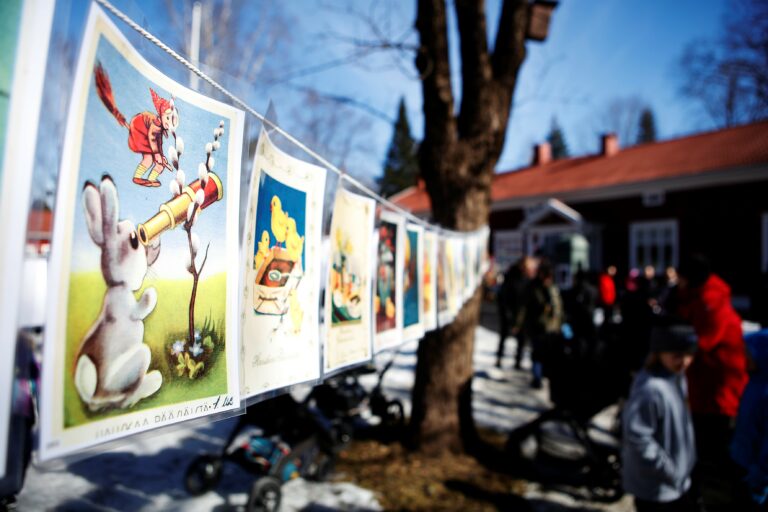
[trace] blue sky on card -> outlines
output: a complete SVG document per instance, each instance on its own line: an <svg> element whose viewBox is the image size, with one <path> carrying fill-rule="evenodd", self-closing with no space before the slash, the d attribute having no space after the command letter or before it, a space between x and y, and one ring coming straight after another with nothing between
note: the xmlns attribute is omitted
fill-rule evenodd
<svg viewBox="0 0 768 512"><path fill-rule="evenodd" d="M529 42L527 58L520 73L506 144L497 168L500 172L528 164L533 145L544 140L556 116L572 154L588 154L598 149L599 114L613 99L636 96L649 105L655 114L659 137L663 139L711 129L711 124L686 100L678 95L678 79L675 65L686 44L695 39L717 37L727 0L562 0L554 13L548 39L543 43ZM397 60L393 55L371 54L341 65L353 49L338 36L371 39L368 27L348 11L349 5L365 13L373 13L389 34L414 44L418 38L413 26L415 7L413 0L380 0L372 11L368 1L295 0L279 4L290 22L285 35L291 46L291 66L272 61L272 69L284 69L286 79L262 90L260 98L248 98L252 106L263 113L270 99L276 103L280 123L291 131L293 109L299 97L298 88L311 86L322 92L348 97L394 119L400 97L405 97L412 129L417 137L422 133L421 94L410 53ZM365 133L370 150L348 162L350 172L360 176L374 177L380 174L393 127L381 117L372 116ZM165 6L162 2L115 0L115 5L163 39ZM73 1L57 9L57 21L76 40L87 9L87 2ZM488 0L487 7L491 38L495 32L500 0ZM179 65L166 58L168 74L177 78L186 74ZM242 15L245 24L268 2L253 2L254 9ZM135 43L139 38L118 20L117 24ZM157 57L158 52L144 41L138 48ZM250 87L234 80L237 91L247 91ZM453 37L455 76L459 74ZM461 92L456 86L457 104Z"/></svg>
<svg viewBox="0 0 768 512"><path fill-rule="evenodd" d="M98 184L103 174L110 174L118 190L120 203L119 218L132 221L134 225L144 222L157 213L161 204L172 198L168 185L176 175L166 170L158 178L162 185L154 188L138 186L131 181L142 156L128 148L128 130L118 124L97 96L94 80L89 80L78 181L72 265L77 270L98 268L100 251L90 240L85 224L82 202L83 184L87 181ZM154 88L159 95L167 99L176 91L168 91L149 81L120 55L111 43L102 38L96 51L96 59L108 73L117 106L129 123L135 114L146 111L155 112L149 89ZM213 140L213 130L218 127L222 117L199 108L177 97L175 101L179 111L180 121L177 133L185 142L185 151L181 158L181 167L188 177L186 183L196 180L198 165L206 158L205 145ZM226 201L219 201L202 210L194 229L202 241L201 255L211 241L206 269L211 275L226 269L224 237L221 227L226 221ZM186 277L186 262L189 258L186 234L180 227L162 235L162 249L155 268L163 268L163 275ZM226 119L221 151L215 152L217 174L226 192L228 184L226 172L228 161L227 144L230 125ZM172 136L163 140L163 149L167 156L169 147L174 144Z"/></svg>

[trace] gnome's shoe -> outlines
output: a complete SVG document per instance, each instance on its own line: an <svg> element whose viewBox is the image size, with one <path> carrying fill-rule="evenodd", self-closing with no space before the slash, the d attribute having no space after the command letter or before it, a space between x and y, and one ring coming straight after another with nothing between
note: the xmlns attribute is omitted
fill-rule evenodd
<svg viewBox="0 0 768 512"><path fill-rule="evenodd" d="M148 186L146 187L152 186L150 181L143 178L138 178L134 177L133 180L134 183L143 186Z"/></svg>

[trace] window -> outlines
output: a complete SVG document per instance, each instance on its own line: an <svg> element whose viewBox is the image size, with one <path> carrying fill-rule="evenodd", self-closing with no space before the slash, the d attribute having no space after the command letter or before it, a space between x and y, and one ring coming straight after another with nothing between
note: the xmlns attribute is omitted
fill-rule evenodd
<svg viewBox="0 0 768 512"><path fill-rule="evenodd" d="M642 202L643 206L648 207L655 207L663 205L665 201L665 195L663 191L658 191L656 192L644 192L642 198Z"/></svg>
<svg viewBox="0 0 768 512"><path fill-rule="evenodd" d="M648 265L652 265L658 273L662 273L667 266L678 266L678 228L676 220L661 220L663 221L639 222L630 224L630 267L640 269Z"/></svg>

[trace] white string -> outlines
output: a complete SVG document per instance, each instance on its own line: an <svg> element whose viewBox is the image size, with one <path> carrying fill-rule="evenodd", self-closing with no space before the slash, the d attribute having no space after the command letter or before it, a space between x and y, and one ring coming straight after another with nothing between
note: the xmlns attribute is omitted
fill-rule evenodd
<svg viewBox="0 0 768 512"><path fill-rule="evenodd" d="M450 234L462 236L467 235L467 232L459 232L431 224L418 217L370 189L358 180L342 170L258 112L222 86L193 64L180 55L148 31L136 23L132 19L112 5L108 0L94 0L131 28L165 52L226 97L262 122L279 133L303 151L320 162L326 167L336 173L340 178L348 181L361 191L389 208L398 212L413 222L435 231L440 231Z"/></svg>

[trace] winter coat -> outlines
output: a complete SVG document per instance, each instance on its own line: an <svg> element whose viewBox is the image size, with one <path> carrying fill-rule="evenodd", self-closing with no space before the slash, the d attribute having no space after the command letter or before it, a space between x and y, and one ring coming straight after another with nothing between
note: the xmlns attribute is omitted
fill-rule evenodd
<svg viewBox="0 0 768 512"><path fill-rule="evenodd" d="M768 492L768 328L745 336L745 342L756 366L744 391L739 408L731 449L731 455L734 461L745 469L747 473L745 479L754 500L761 504L767 502Z"/></svg>
<svg viewBox="0 0 768 512"><path fill-rule="evenodd" d="M509 314L509 317L514 321L517 317L519 310L524 304L526 288L531 280L525 276L519 264L510 267L505 274L500 293L500 299L503 303L502 305Z"/></svg>
<svg viewBox="0 0 768 512"><path fill-rule="evenodd" d="M741 324L741 319L731 305L731 291L729 286L715 274L710 274L704 284L698 288L681 291L679 311L681 317L693 326L699 338L698 351L687 373L690 392L691 411L695 414L715 414L735 417L738 409L739 399L748 380Z"/></svg>
<svg viewBox="0 0 768 512"><path fill-rule="evenodd" d="M537 278L529 282L526 293L525 305L518 311L518 319L516 323L518 327L524 327L527 333L534 338L550 334L556 334L560 332L564 316L562 300L559 290L555 284L546 285L541 279Z"/></svg>
<svg viewBox="0 0 768 512"><path fill-rule="evenodd" d="M616 286L613 277L606 273L603 273L599 275L598 284L599 298L601 306L606 307L613 306L616 300Z"/></svg>
<svg viewBox="0 0 768 512"><path fill-rule="evenodd" d="M624 489L640 499L658 502L668 502L679 499L691 486L690 475L695 463L696 453L692 420L686 404L686 381L683 375L673 374L662 368L651 371L644 369L637 374L623 412L622 479Z"/></svg>

